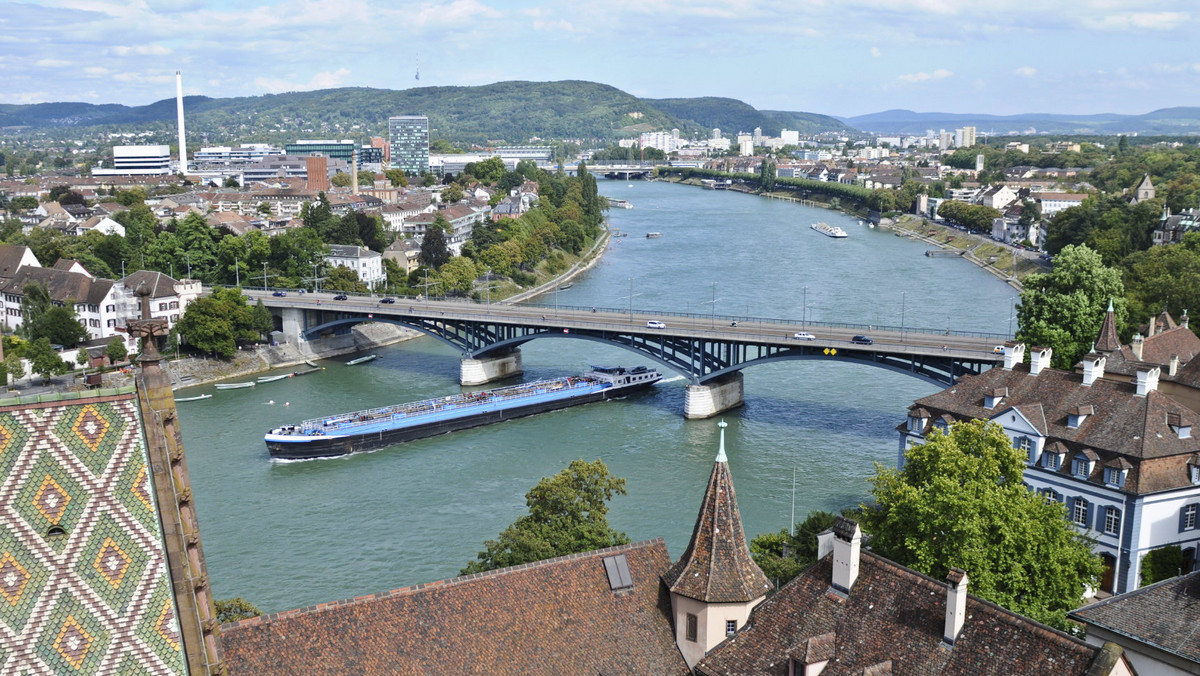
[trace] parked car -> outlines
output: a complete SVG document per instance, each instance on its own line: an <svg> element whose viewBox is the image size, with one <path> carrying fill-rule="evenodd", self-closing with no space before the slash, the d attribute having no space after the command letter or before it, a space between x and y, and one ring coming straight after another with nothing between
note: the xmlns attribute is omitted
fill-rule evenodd
<svg viewBox="0 0 1200 676"><path fill-rule="evenodd" d="M650 320L645 323L647 328L661 329L665 329L666 327L665 323L661 321L655 320Z"/></svg>
<svg viewBox="0 0 1200 676"><path fill-rule="evenodd" d="M851 342L857 344L870 345L874 343L873 339L867 336L863 335L856 335L852 337Z"/></svg>
<svg viewBox="0 0 1200 676"><path fill-rule="evenodd" d="M1004 354L1005 350L1004 351L1004 346L1000 345L993 347L993 352L997 354Z"/></svg>
<svg viewBox="0 0 1200 676"><path fill-rule="evenodd" d="M394 304L396 301L396 299L391 297L386 297L382 299L381 298L380 302L386 304Z"/></svg>
<svg viewBox="0 0 1200 676"><path fill-rule="evenodd" d="M338 294L333 297L333 300L341 301L345 301L348 300L348 296L344 294Z"/></svg>
<svg viewBox="0 0 1200 676"><path fill-rule="evenodd" d="M810 333L806 332L795 332L792 337L799 340L814 340L816 339L814 335Z"/></svg>
<svg viewBox="0 0 1200 676"><path fill-rule="evenodd" d="M285 291L274 291L272 295L276 297L286 297L286 294L287 295Z"/></svg>

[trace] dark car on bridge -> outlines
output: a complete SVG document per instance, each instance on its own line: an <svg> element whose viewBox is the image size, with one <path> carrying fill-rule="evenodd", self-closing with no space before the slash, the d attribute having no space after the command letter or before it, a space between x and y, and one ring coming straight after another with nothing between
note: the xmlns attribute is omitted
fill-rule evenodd
<svg viewBox="0 0 1200 676"><path fill-rule="evenodd" d="M396 301L396 299L391 297L385 297L380 300L380 303L389 304L394 304Z"/></svg>
<svg viewBox="0 0 1200 676"><path fill-rule="evenodd" d="M867 345L871 345L874 343L873 339L867 336L863 335L856 335L852 337L851 342L857 344Z"/></svg>
<svg viewBox="0 0 1200 676"><path fill-rule="evenodd" d="M333 300L342 301L348 300L348 296L344 294L338 294L333 297Z"/></svg>
<svg viewBox="0 0 1200 676"><path fill-rule="evenodd" d="M276 291L271 294L275 297L286 297L286 292L282 291Z"/></svg>

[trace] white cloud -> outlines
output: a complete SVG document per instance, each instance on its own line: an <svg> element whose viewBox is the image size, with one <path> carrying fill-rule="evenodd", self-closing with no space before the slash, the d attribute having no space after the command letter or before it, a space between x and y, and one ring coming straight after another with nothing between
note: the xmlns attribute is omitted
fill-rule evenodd
<svg viewBox="0 0 1200 676"><path fill-rule="evenodd" d="M1019 67L1013 71L1016 75L1029 78L1037 75L1037 69L1028 65L1023 67Z"/></svg>
<svg viewBox="0 0 1200 676"><path fill-rule="evenodd" d="M1095 30L1110 31L1124 31L1133 29L1163 31L1170 30L1184 26L1190 22L1191 16L1186 12L1177 12L1164 11L1160 12L1134 12L1113 14L1101 16L1084 16L1082 22L1085 27Z"/></svg>
<svg viewBox="0 0 1200 676"><path fill-rule="evenodd" d="M71 66L71 62L59 59L40 59L35 62L35 66L46 68L61 68Z"/></svg>
<svg viewBox="0 0 1200 676"><path fill-rule="evenodd" d="M107 52L119 56L167 55L172 51L162 45L154 44L146 45L122 46L111 47Z"/></svg>
<svg viewBox="0 0 1200 676"><path fill-rule="evenodd" d="M291 91L302 91L343 86L350 72L347 68L341 68L333 72L320 72L316 74L306 83L302 83L287 79L260 77L255 79L255 84L270 93L277 93Z"/></svg>
<svg viewBox="0 0 1200 676"><path fill-rule="evenodd" d="M96 66L90 66L83 69L84 73L89 76L96 77L105 76L112 72L107 68Z"/></svg>
<svg viewBox="0 0 1200 676"><path fill-rule="evenodd" d="M899 75L898 79L905 82L916 83L931 80L937 80L944 79L953 75L951 71L944 69L937 69L931 73L921 72Z"/></svg>
<svg viewBox="0 0 1200 676"><path fill-rule="evenodd" d="M875 58L879 58L881 56L881 52L878 47L871 47L870 52L871 56Z"/></svg>

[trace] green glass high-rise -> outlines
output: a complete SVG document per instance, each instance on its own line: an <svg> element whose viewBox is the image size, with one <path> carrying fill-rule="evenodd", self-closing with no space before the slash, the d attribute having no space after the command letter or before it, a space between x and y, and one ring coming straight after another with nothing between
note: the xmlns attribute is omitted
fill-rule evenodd
<svg viewBox="0 0 1200 676"><path fill-rule="evenodd" d="M414 115L389 117L390 167L402 169L408 174L419 175L429 170L429 117Z"/></svg>

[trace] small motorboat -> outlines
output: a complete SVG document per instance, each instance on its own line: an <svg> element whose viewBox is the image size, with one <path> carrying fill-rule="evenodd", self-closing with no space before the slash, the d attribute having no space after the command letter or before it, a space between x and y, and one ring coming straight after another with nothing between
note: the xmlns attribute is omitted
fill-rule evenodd
<svg viewBox="0 0 1200 676"><path fill-rule="evenodd" d="M219 383L214 386L216 389L223 390L233 389L252 388L256 386L257 382L240 382L238 383Z"/></svg>
<svg viewBox="0 0 1200 676"><path fill-rule="evenodd" d="M208 399L212 398L213 394L204 394L196 396L181 398L177 398L174 400L178 403L179 402L194 401Z"/></svg>
<svg viewBox="0 0 1200 676"><path fill-rule="evenodd" d="M365 356L354 359L347 362L346 363L347 366L351 366L360 364L368 362L374 360L378 358L378 354L371 354Z"/></svg>

